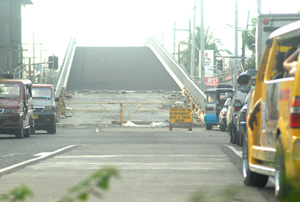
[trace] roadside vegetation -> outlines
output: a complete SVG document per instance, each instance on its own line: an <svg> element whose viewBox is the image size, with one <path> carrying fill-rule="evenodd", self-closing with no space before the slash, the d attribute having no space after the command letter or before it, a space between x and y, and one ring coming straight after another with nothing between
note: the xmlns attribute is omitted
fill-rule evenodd
<svg viewBox="0 0 300 202"><path fill-rule="evenodd" d="M119 171L115 168L104 168L100 169L87 178L76 185L70 188L67 194L56 202L88 202L91 196L93 196L100 199L103 195L104 191L108 191L110 187L110 182L112 178L119 178L120 176ZM24 202L35 196L34 195L34 192L29 188L25 185L21 185L15 188L14 188L6 194L2 194L0 197L0 202Z"/></svg>

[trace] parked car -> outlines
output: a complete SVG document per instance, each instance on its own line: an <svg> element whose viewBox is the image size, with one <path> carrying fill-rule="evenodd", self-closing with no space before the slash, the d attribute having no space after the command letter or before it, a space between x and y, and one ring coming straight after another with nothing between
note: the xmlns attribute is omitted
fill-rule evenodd
<svg viewBox="0 0 300 202"><path fill-rule="evenodd" d="M239 111L242 107L244 103L244 101L247 95L247 93L240 91L242 90L240 89L244 87L240 85L236 85L235 91L230 105L228 108L226 119L227 125L227 131L230 136L230 142L235 144L237 140L236 134L236 130L237 124L236 117Z"/></svg>
<svg viewBox="0 0 300 202"><path fill-rule="evenodd" d="M246 125L248 105L247 106L248 101L251 96L248 92L248 94L244 102L245 103L239 112L238 111L237 118L237 124L238 122L236 129L236 144L239 146L243 146L243 139L245 135L246 132L247 134L247 130Z"/></svg>
<svg viewBox="0 0 300 202"><path fill-rule="evenodd" d="M220 110L219 119L219 125L220 131L226 131L227 126L226 117L228 109L228 108L230 105L232 99L230 98L228 98L225 102L223 107L221 111Z"/></svg>
<svg viewBox="0 0 300 202"><path fill-rule="evenodd" d="M250 103L253 90L251 87L252 83L250 83L246 84L247 87L240 89L244 92L248 94L247 95L244 101L244 103L242 107L238 113L236 117L236 123L237 123L235 132L237 133L235 134L236 140L236 144L240 146L243 146L243 139L247 131L246 125L247 115L248 106ZM257 73L257 70L248 70L243 73L240 75L247 74L251 75L252 79L252 80L249 81L253 81Z"/></svg>
<svg viewBox="0 0 300 202"><path fill-rule="evenodd" d="M0 97L0 129L1 133L8 134L14 134L16 138L30 137L32 131L34 127L33 109L32 100L32 81L28 80L2 79L0 85L1 90Z"/></svg>
<svg viewBox="0 0 300 202"><path fill-rule="evenodd" d="M49 133L51 134L55 134L56 132L56 107L55 100L54 89L53 85L47 84L34 84L32 88L33 94L33 115L35 119L35 129L38 130L45 130Z"/></svg>
<svg viewBox="0 0 300 202"><path fill-rule="evenodd" d="M234 95L231 104L228 109L226 118L227 124L227 131L230 136L230 142L236 144L240 144L241 139L241 135L237 133L240 131L237 129L239 124L238 117L239 112L242 108L244 106L246 97L250 91L251 89L251 85L247 84L242 85L237 83L236 86ZM241 74L248 74L252 76L253 78L257 74L257 70L252 69L244 72Z"/></svg>

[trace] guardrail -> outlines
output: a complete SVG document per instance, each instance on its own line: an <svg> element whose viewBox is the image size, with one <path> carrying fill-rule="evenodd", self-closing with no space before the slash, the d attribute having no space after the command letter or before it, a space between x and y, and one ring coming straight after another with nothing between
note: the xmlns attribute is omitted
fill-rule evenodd
<svg viewBox="0 0 300 202"><path fill-rule="evenodd" d="M74 55L74 54L76 47L76 42L75 38L71 38L65 55L59 72L58 75L58 77L54 85L55 91L55 98L58 99L64 94L68 80Z"/></svg>
<svg viewBox="0 0 300 202"><path fill-rule="evenodd" d="M157 40L153 38L149 38L145 43L145 46L149 47L160 61L175 81L184 92L191 104L194 110L202 122L206 101L205 100L205 95L186 74L180 67L176 61L170 55L160 44Z"/></svg>

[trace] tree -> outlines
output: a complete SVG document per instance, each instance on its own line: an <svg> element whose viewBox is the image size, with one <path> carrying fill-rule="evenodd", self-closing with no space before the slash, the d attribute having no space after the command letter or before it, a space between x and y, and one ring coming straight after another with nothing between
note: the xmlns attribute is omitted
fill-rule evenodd
<svg viewBox="0 0 300 202"><path fill-rule="evenodd" d="M214 57L222 57L222 54L225 53L232 55L232 54L229 50L225 49L220 49L221 44L221 40L220 39L215 37L213 30L212 32L210 28L209 25L205 31L204 30L204 34L205 40L204 38L205 45L205 49L208 50L214 50ZM187 48L181 51L181 60L184 66L188 67L188 71L190 71L190 60L189 53L190 55L189 48L189 39L185 40L178 43L185 45ZM199 25L196 29L195 42L196 40L195 47L196 51L195 52L195 56L194 63L195 61L195 66L199 66L199 60L200 40L200 28ZM195 72L196 75L198 75L198 72ZM199 71L198 69L195 71Z"/></svg>
<svg viewBox="0 0 300 202"><path fill-rule="evenodd" d="M251 58L248 59L244 65L244 70L251 69L255 69L255 52L256 54L255 47L255 41L256 25L257 19L252 17L251 24L249 25L251 29L247 29L242 32L242 42L245 46L249 50L253 53L252 54Z"/></svg>

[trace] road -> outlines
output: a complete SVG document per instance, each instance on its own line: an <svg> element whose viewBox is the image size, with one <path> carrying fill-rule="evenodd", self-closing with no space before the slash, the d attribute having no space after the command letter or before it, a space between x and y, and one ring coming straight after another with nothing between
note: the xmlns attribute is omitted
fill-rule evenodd
<svg viewBox="0 0 300 202"><path fill-rule="evenodd" d="M68 188L85 178L98 169L107 166L113 166L119 169L121 175L121 179L114 179L111 183L111 189L104 196L103 201L188 201L195 193L199 193L216 201L224 201L224 199L216 199L221 191L236 190L238 194L225 201L275 201L272 183L263 189L245 187L242 183L240 164L240 148L230 144L228 135L215 129L207 132L204 128L193 128L193 131L189 131L185 128L176 128L170 132L167 127L159 128L116 127L100 127L96 126L83 128L65 128L59 127L57 135L49 135L42 132L25 139L17 140L9 136L0 136L0 156L1 166L0 195L20 184L27 184L34 192L34 197L28 201L33 202L48 202L56 201L67 192ZM26 162L18 167L12 166L22 162ZM10 165L11 169L5 170ZM98 201L96 198L90 201Z"/></svg>
<svg viewBox="0 0 300 202"><path fill-rule="evenodd" d="M90 90L133 90L137 91L142 90L148 90L153 91L157 90L172 91L178 91L180 89L161 63L154 54L148 47L77 47L72 64L72 67L68 82L67 89L68 91L89 89Z"/></svg>

